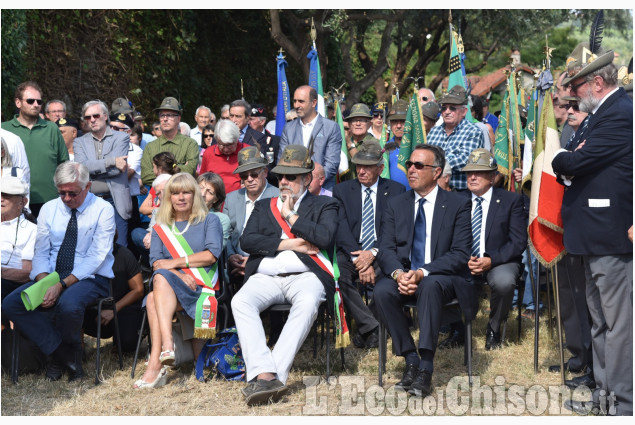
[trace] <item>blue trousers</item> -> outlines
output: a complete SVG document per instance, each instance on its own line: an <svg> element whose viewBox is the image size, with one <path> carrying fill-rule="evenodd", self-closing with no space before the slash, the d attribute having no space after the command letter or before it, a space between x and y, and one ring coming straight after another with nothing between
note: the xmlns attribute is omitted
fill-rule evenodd
<svg viewBox="0 0 635 425"><path fill-rule="evenodd" d="M92 279L84 279L70 286L62 292L56 303L53 307L45 309L40 307L33 311L27 311L21 297L21 292L34 283L32 282L22 285L5 298L2 304L2 310L5 317L12 321L21 333L36 344L44 354L51 355L59 346L63 342L72 346L79 350L81 346L80 334L86 308L98 299L107 296L109 292L109 278L97 275Z"/></svg>

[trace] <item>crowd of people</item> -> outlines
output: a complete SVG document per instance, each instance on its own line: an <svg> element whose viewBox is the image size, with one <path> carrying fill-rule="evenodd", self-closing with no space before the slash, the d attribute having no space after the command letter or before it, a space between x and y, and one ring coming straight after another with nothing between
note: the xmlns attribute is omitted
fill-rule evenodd
<svg viewBox="0 0 635 425"><path fill-rule="evenodd" d="M164 386L177 357L172 322L178 312L183 340L190 341L196 358L205 339L214 337L218 310L216 295L221 274L231 296L231 321L236 325L246 365L247 385L242 391L248 406L278 400L288 391L287 381L293 361L309 332L323 301L334 315L334 298L343 300L355 347L377 348L380 321L388 328L396 355L404 358L403 376L395 386L417 397L431 395L436 351L464 345L464 321L475 317L482 288L489 286L489 316L485 334L485 350L502 349L501 327L534 260L527 253L528 196L504 190L493 153L497 120L484 98L469 95L462 86L451 87L438 100L427 87L418 90L428 143L415 145L404 166L398 160L409 104L402 99L389 106L357 104L345 111L342 129L328 112L326 118L317 112L318 93L307 85L295 89L292 110L279 137L263 106L238 99L222 107L219 118L204 104L194 111L195 126L188 126L179 100L167 96L154 111L158 119L145 134L144 119L125 98L116 99L110 107L98 99L84 103L79 121L68 116L64 102L55 99L43 104L42 90L35 81L19 84L15 93L16 117L2 123L2 326L10 322L48 357L47 380L83 378L81 334L112 323L113 311L104 311L101 318L84 314L88 305L112 291L117 301L122 349L132 351L145 307L153 346L145 372L133 387L142 390ZM632 100L618 84L611 50L587 60L576 49L555 84L552 98L563 147L553 157L553 169L565 188L562 211L566 256L559 265L562 312L570 358L566 370L586 373L566 382L572 388L584 385L595 389L590 403L569 402L567 406L577 412L600 405L602 393L616 395L617 414L632 414ZM47 289L39 309L27 311L20 292L56 271L60 279ZM273 317L269 343L260 315L272 305L292 304L285 324ZM415 303L419 341L414 342L403 304ZM522 304L539 315L540 305L527 285ZM456 298L462 314L449 317L443 306ZM345 175L337 171L344 151L353 165ZM149 289L142 286L141 267L151 271ZM448 337L438 341L443 322L450 324ZM389 131L385 146L379 143L385 123Z"/></svg>

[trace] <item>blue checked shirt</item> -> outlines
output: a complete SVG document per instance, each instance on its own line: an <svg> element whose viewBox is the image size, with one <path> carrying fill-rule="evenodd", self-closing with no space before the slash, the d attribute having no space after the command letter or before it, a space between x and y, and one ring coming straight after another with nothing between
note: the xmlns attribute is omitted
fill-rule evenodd
<svg viewBox="0 0 635 425"><path fill-rule="evenodd" d="M445 158L452 168L452 174L450 180L450 184L454 189L459 190L467 189L467 179L465 173L460 171L466 164L470 153L477 148L482 148L484 145L483 135L479 127L463 119L449 136L446 135L445 128L445 123L432 128L427 136L427 143L441 147L445 153Z"/></svg>

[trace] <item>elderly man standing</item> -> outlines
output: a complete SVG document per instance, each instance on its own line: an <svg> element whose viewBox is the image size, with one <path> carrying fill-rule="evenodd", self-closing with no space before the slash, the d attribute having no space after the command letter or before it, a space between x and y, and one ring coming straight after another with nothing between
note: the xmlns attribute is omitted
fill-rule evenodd
<svg viewBox="0 0 635 425"><path fill-rule="evenodd" d="M452 166L452 176L450 180L451 187L458 191L467 189L467 179L460 169L466 165L470 153L474 150L484 146L483 134L477 126L469 122L466 118L468 99L464 88L458 85L450 89L448 93L440 99L440 109L443 120L443 124L433 127L427 136L427 143L441 147L444 151L446 160Z"/></svg>
<svg viewBox="0 0 635 425"><path fill-rule="evenodd" d="M141 164L142 171L141 176L142 180L145 185L151 185L155 177L153 170L152 158L157 154L164 151L171 152L176 157L178 166L182 172L186 172L194 175L197 167L199 156L199 148L196 142L192 138L180 134L179 130L179 126L181 119L182 109L178 101L172 97L165 97L157 110L160 122L161 131L162 135L146 146L143 153Z"/></svg>
<svg viewBox="0 0 635 425"><path fill-rule="evenodd" d="M18 86L15 93L15 104L19 112L12 120L2 123L2 128L20 137L24 145L30 168L38 171L31 174L30 201L30 209L36 217L43 204L57 196L55 188L49 176L54 174L56 166L69 159L68 152L61 134L56 125L52 122L43 120L39 116L43 104L41 90L38 84L32 81L27 81Z"/></svg>
<svg viewBox="0 0 635 425"><path fill-rule="evenodd" d="M374 139L376 138L371 134L368 133L371 126L371 120L372 116L369 107L362 103L357 103L351 108L350 113L344 120L349 124L351 137L350 139L345 140L347 150L351 158L357 153L359 147L363 142L365 138L369 135Z"/></svg>
<svg viewBox="0 0 635 425"><path fill-rule="evenodd" d="M628 232L632 226L633 204L633 103L624 90L617 85L617 68L613 65L614 51L570 62L567 76L562 84L570 87L570 95L580 98L580 110L592 114L585 129L578 129L577 138L582 141L574 151L561 150L553 157L552 165L555 172L567 177L562 206L563 242L568 253L582 256L586 278L586 298L592 322L593 371L596 385L591 402L566 401L565 406L576 412L586 414L591 410L601 414L633 415L633 401L633 308L632 304L633 278L633 245ZM614 405L607 406L607 401L617 401Z"/></svg>
<svg viewBox="0 0 635 425"><path fill-rule="evenodd" d="M69 373L69 382L83 378L80 334L86 307L97 299L109 295L109 279L114 277L112 270L114 259L112 252L115 229L114 210L109 203L93 195L90 191L89 173L87 167L77 162L66 162L57 167L54 177L55 186L59 194L58 198L48 202L43 206L38 220L35 250L30 278L37 282L55 271L59 274L60 281L47 290L40 308L28 312L21 298L21 292L33 283L24 284L6 297L2 304L3 313L13 322L19 331L38 346L43 353L51 357L46 374L47 379L54 381L60 379L65 368Z"/></svg>
<svg viewBox="0 0 635 425"><path fill-rule="evenodd" d="M389 157L389 161L390 179L403 185L404 187L409 188L409 184L406 174L398 166L398 158L400 145L404 134L405 123L408 107L408 103L404 100L401 99L397 101L390 107L387 118L389 122L392 137L388 142L386 148L390 152Z"/></svg>
<svg viewBox="0 0 635 425"><path fill-rule="evenodd" d="M211 109L201 104L197 109L195 113L195 120L198 125L190 130L189 136L196 141L199 147L202 145L202 136L203 130L209 123L213 126L217 123L214 115L211 111Z"/></svg>
<svg viewBox="0 0 635 425"><path fill-rule="evenodd" d="M294 93L293 105L299 119L288 122L285 126L281 137L278 162L286 145L297 144L308 148L310 140L314 139L312 160L323 165L326 177L323 187L331 191L335 183L335 177L339 167L342 144L341 132L336 122L326 119L316 112L317 98L317 91L309 86L305 85L297 88Z"/></svg>
<svg viewBox="0 0 635 425"><path fill-rule="evenodd" d="M257 201L261 199L268 199L279 195L279 190L268 183L267 178L268 170L266 161L256 147L247 146L240 151L238 157L238 166L234 171L234 175L238 176L245 186L228 194L225 202L224 211L230 218L230 242L226 245L231 276L233 281L239 280L241 285L245 270L248 254L240 248L240 239Z"/></svg>
<svg viewBox="0 0 635 425"><path fill-rule="evenodd" d="M89 122L90 132L76 139L73 144L74 156L75 161L83 164L88 168L91 182L90 191L94 194L110 203L115 209L115 221L118 233L117 243L127 247L128 221L131 217L132 207L127 170L127 159L130 141L129 135L122 131L114 131L108 125L109 118L107 107L101 100L93 100L86 103L81 110L84 120Z"/></svg>
<svg viewBox="0 0 635 425"><path fill-rule="evenodd" d="M320 254L320 250L332 251L337 229L338 204L336 200L325 196L313 196L307 190L310 183L313 166L309 151L303 146L289 145L285 149L274 171L279 177L281 197L258 201L241 238L241 246L249 255L245 275L246 282L232 300L232 308L245 360L248 385L242 391L248 405L264 403L270 400L276 401L287 392L286 381L295 356L304 342L317 315L318 308L323 299L332 300L335 288L332 273L326 271L330 264L329 259ZM292 305L287 322L273 350L267 347L260 313L272 305L287 303Z"/></svg>
<svg viewBox="0 0 635 425"><path fill-rule="evenodd" d="M62 100L55 99L48 102L45 106L45 116L47 120L54 122L61 118L66 118L66 104Z"/></svg>
<svg viewBox="0 0 635 425"><path fill-rule="evenodd" d="M207 172L214 172L222 178L225 185L225 189L227 194L241 188L239 176L234 173L238 162L238 154L246 145L239 141L239 137L240 131L237 125L231 120L221 120L217 125L215 135L216 143L205 150L202 159L199 174Z"/></svg>

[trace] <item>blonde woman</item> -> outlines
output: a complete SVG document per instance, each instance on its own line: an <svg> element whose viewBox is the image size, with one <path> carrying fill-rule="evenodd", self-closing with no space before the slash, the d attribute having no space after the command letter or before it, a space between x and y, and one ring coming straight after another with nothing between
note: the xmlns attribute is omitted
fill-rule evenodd
<svg viewBox="0 0 635 425"><path fill-rule="evenodd" d="M167 382L167 366L173 365L175 360L174 345L172 334L172 320L176 311L182 311L195 322L193 337L198 338L209 338L214 336L215 309L215 300L212 295L212 289L216 291L215 264L221 253L223 232L220 221L216 215L208 213L196 180L189 173L178 173L169 180L164 188L162 201L156 219L157 223L153 228L150 252L150 262L154 271L152 278L152 292L148 295L146 305L152 341L152 348L147 368L142 378L134 383L134 388L154 388L162 386ZM192 335L184 335L184 340L191 339Z"/></svg>

